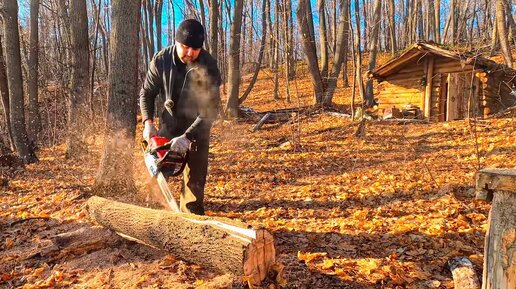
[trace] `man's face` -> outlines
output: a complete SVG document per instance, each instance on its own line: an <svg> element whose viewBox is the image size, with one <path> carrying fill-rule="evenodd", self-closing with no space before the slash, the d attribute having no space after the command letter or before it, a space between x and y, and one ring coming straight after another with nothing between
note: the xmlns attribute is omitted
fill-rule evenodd
<svg viewBox="0 0 516 289"><path fill-rule="evenodd" d="M176 42L176 49L178 56L181 61L182 62L186 64L193 62L197 59L200 53L201 49L202 48L193 48L178 42Z"/></svg>

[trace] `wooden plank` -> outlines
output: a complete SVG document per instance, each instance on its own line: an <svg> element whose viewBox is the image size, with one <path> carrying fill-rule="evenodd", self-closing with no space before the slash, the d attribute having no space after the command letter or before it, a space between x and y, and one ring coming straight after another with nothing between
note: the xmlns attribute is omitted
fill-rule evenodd
<svg viewBox="0 0 516 289"><path fill-rule="evenodd" d="M228 273L241 276L252 284L260 284L275 261L273 236L264 229L251 230L247 224L229 219L204 216L145 208L113 201L98 197L91 197L85 204L91 218L98 223L120 234L124 237L129 237L147 245L162 249L173 254L179 258L219 272Z"/></svg>
<svg viewBox="0 0 516 289"><path fill-rule="evenodd" d="M486 200L488 194L481 192L484 191L491 190L504 191L508 191L516 193L516 169L501 169L492 168L480 170L476 175L476 182L477 198Z"/></svg>

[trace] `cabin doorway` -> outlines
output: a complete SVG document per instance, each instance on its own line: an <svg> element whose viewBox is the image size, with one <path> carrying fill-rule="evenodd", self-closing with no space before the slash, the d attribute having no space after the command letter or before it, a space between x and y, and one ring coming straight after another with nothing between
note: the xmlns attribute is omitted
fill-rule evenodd
<svg viewBox="0 0 516 289"><path fill-rule="evenodd" d="M449 121L479 116L479 89L480 79L472 72L462 72L460 73L451 73L443 75L441 82L442 92L440 104L440 120Z"/></svg>

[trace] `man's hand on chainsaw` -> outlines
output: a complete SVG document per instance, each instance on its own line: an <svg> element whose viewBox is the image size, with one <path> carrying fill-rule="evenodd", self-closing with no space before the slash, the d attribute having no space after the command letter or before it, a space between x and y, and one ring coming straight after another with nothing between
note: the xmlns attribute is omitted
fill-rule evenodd
<svg viewBox="0 0 516 289"><path fill-rule="evenodd" d="M152 136L158 135L158 132L152 121L145 121L144 126L143 135L143 139L147 141L148 142Z"/></svg>
<svg viewBox="0 0 516 289"><path fill-rule="evenodd" d="M182 155L185 155L186 153L190 148L192 142L183 134L183 135L176 137L171 140L170 151L178 153Z"/></svg>

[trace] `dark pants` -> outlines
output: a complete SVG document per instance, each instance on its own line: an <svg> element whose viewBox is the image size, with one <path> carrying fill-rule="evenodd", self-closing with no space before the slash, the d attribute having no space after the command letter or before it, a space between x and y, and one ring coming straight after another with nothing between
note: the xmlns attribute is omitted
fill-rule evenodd
<svg viewBox="0 0 516 289"><path fill-rule="evenodd" d="M183 172L183 188L180 199L180 207L181 211L200 215L204 215L204 190L207 176L208 158L208 151L209 147L208 143L203 143L197 144L192 144L192 149L189 153L187 164Z"/></svg>
<svg viewBox="0 0 516 289"><path fill-rule="evenodd" d="M192 148L188 153L188 158L187 163L183 172L183 183L180 198L180 210L183 212L191 213L199 215L204 215L204 206L203 202L204 198L204 190L206 181L208 164L208 158L209 142L207 137L206 140L202 140L192 143ZM159 135L172 139L175 136L168 131L165 125L163 125L160 130Z"/></svg>

